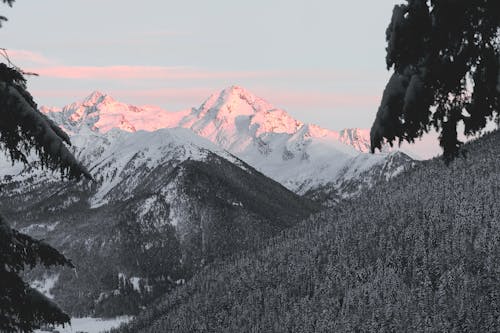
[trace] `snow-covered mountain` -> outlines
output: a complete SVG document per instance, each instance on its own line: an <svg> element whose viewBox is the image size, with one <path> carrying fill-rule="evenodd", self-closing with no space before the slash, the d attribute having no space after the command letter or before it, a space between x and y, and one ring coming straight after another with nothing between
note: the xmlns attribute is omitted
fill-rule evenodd
<svg viewBox="0 0 500 333"><path fill-rule="evenodd" d="M339 141L353 147L357 150L361 152L366 153L370 152L370 132L368 129L351 128L347 129L340 130L339 137Z"/></svg>
<svg viewBox="0 0 500 333"><path fill-rule="evenodd" d="M308 199L331 205L344 198L356 195L379 180L385 180L399 173L412 162L405 154L394 152L373 155L366 153L368 131L353 129L337 132L301 122L240 87L230 87L210 97L199 107L176 113L149 106L138 107L119 102L105 94L95 92L83 100L59 109L45 107L40 109L70 134L73 152L92 174L96 181L62 182L57 175L40 169L34 158L30 166L13 165L6 159L0 159L1 209L18 229L38 238L42 238L64 251L81 270L76 276L71 272L57 272L58 279L50 292L60 304L73 313L87 314L90 308L108 308L109 302L121 303L119 291L110 287L106 276L126 276L160 288L170 288L175 281L188 277L206 262L231 254L236 250L256 247L262 239L271 236L318 210L319 206Z"/></svg>
<svg viewBox="0 0 500 333"><path fill-rule="evenodd" d="M35 237L43 239L64 252L78 268L78 274L68 271L45 272L33 275L36 280L43 276L52 282L52 289L47 291L67 310L75 314L110 315L113 304L131 301L127 297L138 297L137 305L164 292L183 279L188 278L207 262L230 255L239 250L254 248L261 241L298 222L317 210L318 205L297 195L222 149L188 129L179 128L129 132L114 128L103 132L73 123L78 132L72 133L73 149L94 176L95 180L61 181L57 175L48 173L35 166L17 170L1 180L0 209L16 228ZM120 285L114 284L117 276L125 276L137 282L142 280L146 295L129 294L120 296ZM12 170L5 165L1 172Z"/></svg>
<svg viewBox="0 0 500 333"><path fill-rule="evenodd" d="M293 118L285 111L275 107L241 87L232 86L210 96L201 106L179 112L170 112L154 107L140 107L124 104L103 93L95 92L81 102L77 102L60 109L42 107L42 111L73 135L81 135L82 130L86 133L105 133L116 128L131 132L143 130L152 131L162 128L171 128L180 127L189 129L198 135L211 141L214 145L231 153L258 170L293 191L302 194L320 187L335 186L367 171L376 165L383 164L390 155L396 153L389 150L373 155L369 153L369 131L362 129L345 129L339 132L328 130L312 124L305 124Z"/></svg>
<svg viewBox="0 0 500 333"><path fill-rule="evenodd" d="M392 153L388 150L375 155L369 154L369 131L360 129L347 129L337 132L311 124L305 124L293 118L283 110L275 107L241 87L233 86L211 96L198 108L193 108L189 114L180 121L179 126L188 128L230 152L266 175L278 181L291 190L301 194L329 184L334 186L360 174L379 164L383 164Z"/></svg>
<svg viewBox="0 0 500 333"><path fill-rule="evenodd" d="M176 127L180 120L185 114L185 112L173 113L175 112L168 112L156 106L145 106L139 107L119 102L115 100L110 96L100 92L95 91L81 101L70 104L61 108L41 106L40 110L44 113L47 114L57 123L61 125L71 134L78 133L80 129L90 129L97 132L104 133L116 128L131 132L142 130L149 131L154 131L159 129Z"/></svg>

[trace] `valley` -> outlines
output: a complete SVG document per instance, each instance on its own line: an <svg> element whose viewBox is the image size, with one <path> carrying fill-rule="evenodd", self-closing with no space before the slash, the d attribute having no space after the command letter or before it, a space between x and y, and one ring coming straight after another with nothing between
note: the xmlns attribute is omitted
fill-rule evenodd
<svg viewBox="0 0 500 333"><path fill-rule="evenodd" d="M326 206L336 205L340 200L358 195L378 182L390 179L414 164L412 159L398 151L373 155L366 153L366 131L346 130L339 133L300 123L242 88L231 87L211 97L200 107L184 113L170 113L151 107L143 109L118 102L104 94L95 92L83 100L60 109L41 107L42 111L71 136L73 153L87 167L94 179L67 182L45 171L33 157L31 164L11 166L8 160L1 160L2 211L14 227L34 237L44 239L73 260L77 270L47 271L37 269L27 274L28 279L37 280L51 287L42 289L67 311L76 316L111 316L136 314L154 299L183 283L209 263L245 251L256 251L267 238L275 236Z"/></svg>

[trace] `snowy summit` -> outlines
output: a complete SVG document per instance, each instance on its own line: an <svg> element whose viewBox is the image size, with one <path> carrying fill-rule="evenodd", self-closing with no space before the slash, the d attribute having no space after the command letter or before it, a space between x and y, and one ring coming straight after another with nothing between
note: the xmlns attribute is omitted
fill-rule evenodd
<svg viewBox="0 0 500 333"><path fill-rule="evenodd" d="M44 107L40 109L74 136L80 137L72 141L90 144L91 140L86 140L81 137L106 135L110 131L118 129L128 132L144 131L151 132L179 127L191 130L196 135L210 141L216 146L227 151L295 192L303 193L316 187L337 183L340 177L354 177L378 164L386 162L387 153L373 155L369 154L369 129L345 129L339 132L323 128L313 124L306 124L292 117L284 110L276 107L245 89L237 86L232 86L210 96L200 106L179 112L170 112L154 106L134 106L117 101L110 96L100 92L94 92L80 102L75 102L60 109Z"/></svg>

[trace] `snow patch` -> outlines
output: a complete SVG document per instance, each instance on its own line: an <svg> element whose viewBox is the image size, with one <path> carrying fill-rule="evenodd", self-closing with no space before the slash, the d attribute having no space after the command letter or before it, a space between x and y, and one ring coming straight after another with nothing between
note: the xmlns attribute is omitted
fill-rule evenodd
<svg viewBox="0 0 500 333"><path fill-rule="evenodd" d="M65 327L57 325L53 328L61 333L72 333L79 332L94 333L98 333L105 332L118 327L122 324L124 324L129 322L134 318L130 316L123 316L110 319L105 319L88 317L82 318L71 318L71 325L65 325ZM36 333L42 333L47 332L50 330L35 330Z"/></svg>
<svg viewBox="0 0 500 333"><path fill-rule="evenodd" d="M139 284L141 280L141 278L139 277L132 277L128 280L130 281L132 285L134 290L138 292L140 292L140 288Z"/></svg>
<svg viewBox="0 0 500 333"><path fill-rule="evenodd" d="M49 232L53 231L57 226L60 222L59 221L51 224L32 224L19 230L23 233L28 234L32 233L36 231Z"/></svg>
<svg viewBox="0 0 500 333"><path fill-rule="evenodd" d="M51 275L44 274L43 278L41 279L32 281L30 284L31 287L37 290L47 297L51 299L55 298L53 297L55 296L51 294L52 287L53 288L57 282L59 278L59 274L55 274Z"/></svg>
<svg viewBox="0 0 500 333"><path fill-rule="evenodd" d="M140 292L140 281L143 279L139 277L132 277L128 278L124 273L118 273L118 278L122 280L128 280L132 285L133 286L133 290Z"/></svg>

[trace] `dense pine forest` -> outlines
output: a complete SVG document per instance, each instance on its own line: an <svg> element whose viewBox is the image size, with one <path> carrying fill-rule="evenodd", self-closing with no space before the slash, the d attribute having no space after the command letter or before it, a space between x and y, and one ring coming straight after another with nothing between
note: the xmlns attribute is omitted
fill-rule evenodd
<svg viewBox="0 0 500 333"><path fill-rule="evenodd" d="M335 208L316 214L299 225L264 243L258 252L241 253L228 260L215 262L139 316L128 327L120 328L119 332L382 332L500 332L500 177L498 170L500 158L500 131L495 131L465 146L467 154L446 166L441 157L426 161L388 182L379 184L359 197L343 203Z"/></svg>

